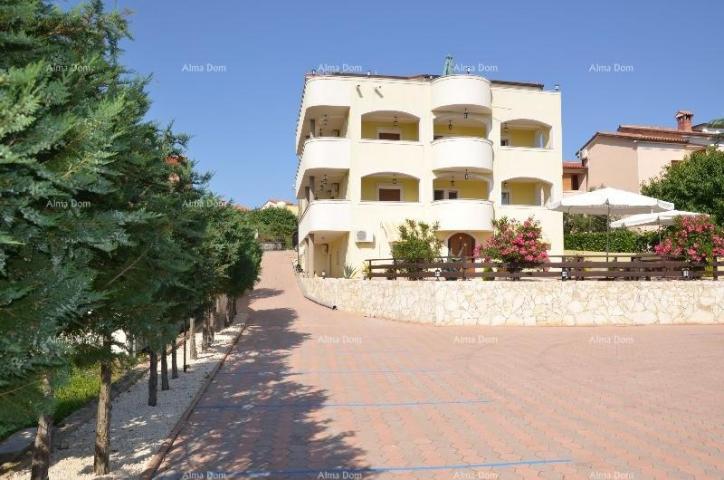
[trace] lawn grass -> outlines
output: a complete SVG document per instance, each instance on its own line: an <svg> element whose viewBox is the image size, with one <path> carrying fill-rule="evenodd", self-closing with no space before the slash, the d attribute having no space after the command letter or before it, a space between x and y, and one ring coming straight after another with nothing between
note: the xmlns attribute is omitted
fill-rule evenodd
<svg viewBox="0 0 724 480"><path fill-rule="evenodd" d="M75 366L71 368L66 382L55 391L55 399L54 420L56 424L91 401L97 398L100 385L100 364L95 364L90 366L81 367ZM15 432L22 429L35 426L38 418L32 413L30 406L17 403L0 419L0 441L6 438ZM128 371L128 366L114 365L112 379L114 383Z"/></svg>

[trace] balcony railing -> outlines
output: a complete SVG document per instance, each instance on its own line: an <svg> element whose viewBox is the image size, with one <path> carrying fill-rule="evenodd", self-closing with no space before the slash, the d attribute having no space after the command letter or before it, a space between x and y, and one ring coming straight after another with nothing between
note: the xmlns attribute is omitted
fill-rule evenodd
<svg viewBox="0 0 724 480"><path fill-rule="evenodd" d="M437 200L432 202L431 207L431 214L433 221L439 222L439 230L444 231L492 231L493 227L492 223L495 216L492 202L487 200L467 199L453 199L449 200Z"/></svg>
<svg viewBox="0 0 724 480"><path fill-rule="evenodd" d="M310 203L300 219L299 224L299 241L303 240L309 233L324 231L331 232L347 232L351 231L351 209L349 200L315 200Z"/></svg>
<svg viewBox="0 0 724 480"><path fill-rule="evenodd" d="M295 186L298 197L302 192L300 191L305 179L309 177L310 172L319 171L340 171L349 170L351 162L351 145L349 140L345 138L331 137L318 137L306 140L298 169Z"/></svg>
<svg viewBox="0 0 724 480"><path fill-rule="evenodd" d="M476 110L481 111L490 111L491 107L491 97L490 82L486 79L482 77L471 75L451 75L438 78L432 82L432 106L433 110L437 109L452 108L463 106L470 106L472 111Z"/></svg>
<svg viewBox="0 0 724 480"><path fill-rule="evenodd" d="M466 168L474 171L485 172L492 172L493 168L493 151L492 142L486 139L473 137L450 137L436 140L432 142L433 164L433 170L457 169Z"/></svg>

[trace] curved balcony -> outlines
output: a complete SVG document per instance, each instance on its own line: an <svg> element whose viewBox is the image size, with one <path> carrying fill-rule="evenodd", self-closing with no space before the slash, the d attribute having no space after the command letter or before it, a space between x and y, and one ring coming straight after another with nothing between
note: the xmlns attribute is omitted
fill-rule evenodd
<svg viewBox="0 0 724 480"><path fill-rule="evenodd" d="M491 141L483 138L467 137L450 137L436 140L432 142L433 164L433 170L455 169L459 169L463 168L478 172L493 172L493 149Z"/></svg>
<svg viewBox="0 0 724 480"><path fill-rule="evenodd" d="M296 128L295 145L299 147L306 133L307 125L307 121L315 110L326 109L333 111L347 111L351 104L353 89L353 84L341 78L326 76L308 76L305 81L303 95Z"/></svg>
<svg viewBox="0 0 724 480"><path fill-rule="evenodd" d="M311 202L303 214L299 223L299 241L303 240L309 233L322 232L349 232L351 229L351 209L349 200L316 200Z"/></svg>
<svg viewBox="0 0 724 480"><path fill-rule="evenodd" d="M303 104L304 108L309 108L315 106L350 106L352 90L350 83L338 78L326 76L319 76L307 78L303 95Z"/></svg>
<svg viewBox="0 0 724 480"><path fill-rule="evenodd" d="M304 145L304 150L301 157L295 185L295 189L299 195L301 186L305 184L305 180L309 175L313 175L317 172L339 172L349 170L351 162L351 145L349 140L344 138L328 137L320 137L307 140Z"/></svg>
<svg viewBox="0 0 724 480"><path fill-rule="evenodd" d="M496 176L499 180L504 180L517 177L525 177L541 179L554 185L561 185L563 169L560 150L544 148L502 147L498 147L495 154Z"/></svg>
<svg viewBox="0 0 724 480"><path fill-rule="evenodd" d="M491 111L491 97L490 82L483 77L471 75L449 75L438 78L432 82L432 109L453 109L456 107L467 106L471 112L481 113Z"/></svg>
<svg viewBox="0 0 724 480"><path fill-rule="evenodd" d="M443 200L433 201L431 205L431 213L433 221L439 222L439 231L492 231L493 227L494 211L492 202L487 200L478 200L456 199L454 200Z"/></svg>

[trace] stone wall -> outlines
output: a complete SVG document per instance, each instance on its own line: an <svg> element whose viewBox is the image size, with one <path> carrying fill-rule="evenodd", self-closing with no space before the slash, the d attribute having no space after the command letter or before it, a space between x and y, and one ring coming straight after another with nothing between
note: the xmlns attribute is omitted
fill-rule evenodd
<svg viewBox="0 0 724 480"><path fill-rule="evenodd" d="M724 281L566 281L542 280L500 281L427 281L336 279L309 278L299 276L298 280L301 290L306 297L319 303L368 316L439 325L623 325L705 323L724 323Z"/></svg>

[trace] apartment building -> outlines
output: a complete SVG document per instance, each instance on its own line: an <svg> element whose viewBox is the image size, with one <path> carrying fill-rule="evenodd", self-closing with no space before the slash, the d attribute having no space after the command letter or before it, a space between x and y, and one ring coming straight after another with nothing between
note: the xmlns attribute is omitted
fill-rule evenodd
<svg viewBox="0 0 724 480"><path fill-rule="evenodd" d="M346 264L360 271L365 259L391 257L391 245L398 240L398 225L408 218L438 223L445 255L471 255L475 244L484 242L493 232L492 220L503 216L523 220L531 216L541 221L545 240L551 244L551 254L563 253L562 214L548 210L546 204L562 195L562 144L560 91L546 91L541 84L489 80L476 75L418 76L396 76L341 74L318 75L306 74L296 133L296 151L299 160L295 186L299 207L299 240L300 266L310 274L340 277Z"/></svg>
<svg viewBox="0 0 724 480"><path fill-rule="evenodd" d="M620 125L615 132L597 132L582 146L577 155L581 162L579 170L564 168L564 172L578 177L578 190L586 191L590 188L605 186L639 193L642 184L660 175L666 166L674 162L682 161L687 155L712 145L716 138L724 132L722 128L713 128L707 123L692 125L693 112L681 110L675 113L676 128L640 125Z"/></svg>

